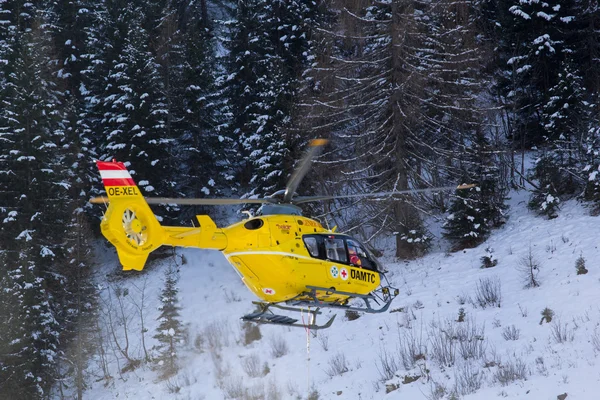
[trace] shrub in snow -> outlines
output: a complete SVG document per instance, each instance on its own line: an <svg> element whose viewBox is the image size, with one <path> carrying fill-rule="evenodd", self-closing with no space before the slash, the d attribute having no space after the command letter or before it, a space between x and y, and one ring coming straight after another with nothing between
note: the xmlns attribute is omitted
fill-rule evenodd
<svg viewBox="0 0 600 400"><path fill-rule="evenodd" d="M576 272L577 270L577 275L587 274L588 271L585 266L585 260L581 254L577 259L575 264Z"/></svg>
<svg viewBox="0 0 600 400"><path fill-rule="evenodd" d="M349 371L348 364L345 355L342 353L338 353L329 360L328 364L329 368L325 371L327 375L331 378L342 375L344 373Z"/></svg>
<svg viewBox="0 0 600 400"><path fill-rule="evenodd" d="M520 330L513 325L509 326L508 326L503 329L502 334L503 338L508 341L515 341L519 339L520 335Z"/></svg>
<svg viewBox="0 0 600 400"><path fill-rule="evenodd" d="M474 299L475 305L482 308L491 307L501 307L501 302L502 298L501 293L501 283L498 277L492 278L480 278L476 286L476 290Z"/></svg>
<svg viewBox="0 0 600 400"><path fill-rule="evenodd" d="M242 360L242 367L244 371L250 378L254 378L263 376L263 369L261 365L261 361L258 354L252 354Z"/></svg>
<svg viewBox="0 0 600 400"><path fill-rule="evenodd" d="M592 336L591 337L591 342L594 350L596 354L599 353L600 353L600 332L598 331L598 327L596 327Z"/></svg>
<svg viewBox="0 0 600 400"><path fill-rule="evenodd" d="M546 323L550 323L551 322L553 317L554 317L554 313L553 310L552 310L547 307L541 312L542 317L540 321L540 325L542 325L545 320Z"/></svg>
<svg viewBox="0 0 600 400"><path fill-rule="evenodd" d="M357 311L353 310L346 310L345 313L346 318L348 321L352 321L357 319L360 318L361 314Z"/></svg>
<svg viewBox="0 0 600 400"><path fill-rule="evenodd" d="M474 393L481 388L484 378L483 372L478 369L478 366L474 366L471 362L466 362L454 370L455 376L455 386L453 392L454 396L465 396Z"/></svg>
<svg viewBox="0 0 600 400"><path fill-rule="evenodd" d="M248 345L255 341L261 340L262 336L259 326L253 323L247 322L242 323L243 340L243 344Z"/></svg>
<svg viewBox="0 0 600 400"><path fill-rule="evenodd" d="M529 247L528 253L522 257L517 268L520 274L526 289L527 288L532 288L539 287L541 282L538 277L541 265L532 251L531 247Z"/></svg>
<svg viewBox="0 0 600 400"><path fill-rule="evenodd" d="M464 322L466 314L465 313L464 308L460 308L458 313L458 317L457 322Z"/></svg>
<svg viewBox="0 0 600 400"><path fill-rule="evenodd" d="M283 336L279 335L280 336L272 336L269 341L271 352L272 357L277 358L281 357L287 354L289 351L288 345Z"/></svg>
<svg viewBox="0 0 600 400"><path fill-rule="evenodd" d="M316 337L317 340L321 345L324 351L328 351L329 347L329 336L321 331L315 331L317 336Z"/></svg>
<svg viewBox="0 0 600 400"><path fill-rule="evenodd" d="M381 347L378 355L378 359L376 362L376 367L380 375L380 379L382 382L386 382L394 377L396 372L400 369L395 354L391 354L385 347ZM406 369L412 369L410 368L405 368Z"/></svg>
<svg viewBox="0 0 600 400"><path fill-rule="evenodd" d="M529 371L524 361L519 358L513 359L509 359L509 361L500 365L499 366L494 375L494 380L499 383L503 386L506 386L517 380L526 380L529 375Z"/></svg>
<svg viewBox="0 0 600 400"><path fill-rule="evenodd" d="M199 353L203 353L204 351L204 338L201 334L197 334L194 340L194 347Z"/></svg>
<svg viewBox="0 0 600 400"><path fill-rule="evenodd" d="M559 321L555 321L551 326L551 336L555 343L560 344L567 342L572 342L574 339L574 331L568 327L568 323L563 324Z"/></svg>
<svg viewBox="0 0 600 400"><path fill-rule="evenodd" d="M479 259L481 260L482 264L481 268L491 268L496 266L498 262L493 253L493 249L489 247L485 248L486 254Z"/></svg>
<svg viewBox="0 0 600 400"><path fill-rule="evenodd" d="M416 329L400 329L398 333L398 355L405 370L412 370L420 360L425 360L427 352L426 340L423 336L422 326L417 335ZM397 369L392 371L392 375Z"/></svg>

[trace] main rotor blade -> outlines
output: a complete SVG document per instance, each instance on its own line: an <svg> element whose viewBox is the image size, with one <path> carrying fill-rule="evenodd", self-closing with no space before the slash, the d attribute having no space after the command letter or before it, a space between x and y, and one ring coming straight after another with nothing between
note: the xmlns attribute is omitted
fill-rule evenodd
<svg viewBox="0 0 600 400"><path fill-rule="evenodd" d="M274 199L249 199L227 198L217 199L219 198L156 198L151 197L143 199L149 204L167 204L190 205L226 205L249 204L255 204L274 203ZM89 200L90 203L97 204L103 204L109 202L108 197L103 196L101 197L96 197Z"/></svg>
<svg viewBox="0 0 600 400"><path fill-rule="evenodd" d="M319 155L323 148L328 143L328 139L314 139L310 141L308 150L298 166L293 173L287 184L282 203L290 203L294 194L300 183L309 170L312 160Z"/></svg>
<svg viewBox="0 0 600 400"><path fill-rule="evenodd" d="M309 202L321 201L345 198L389 197L390 196L403 194L422 193L434 192L448 190L462 190L472 188L476 186L476 184L464 184L457 186L450 186L433 188L417 189L413 189L398 191L381 192L367 193L344 195L320 196L313 196L297 197L293 199L292 204L299 204Z"/></svg>

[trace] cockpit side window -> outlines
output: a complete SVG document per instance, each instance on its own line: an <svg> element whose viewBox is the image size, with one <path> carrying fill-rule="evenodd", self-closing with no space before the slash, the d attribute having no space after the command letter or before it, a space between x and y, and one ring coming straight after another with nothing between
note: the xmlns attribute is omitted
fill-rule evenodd
<svg viewBox="0 0 600 400"><path fill-rule="evenodd" d="M308 250L311 256L314 257L318 258L319 256L319 249L317 239L316 237L304 237L303 239L306 247Z"/></svg>
<svg viewBox="0 0 600 400"><path fill-rule="evenodd" d="M343 263L347 263L347 256L343 238L327 237L324 241L326 258L332 261Z"/></svg>

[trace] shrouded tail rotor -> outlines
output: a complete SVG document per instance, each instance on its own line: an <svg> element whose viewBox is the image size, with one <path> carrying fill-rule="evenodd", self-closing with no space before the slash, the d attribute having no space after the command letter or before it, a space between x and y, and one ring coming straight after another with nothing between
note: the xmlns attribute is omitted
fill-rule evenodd
<svg viewBox="0 0 600 400"><path fill-rule="evenodd" d="M149 253L155 250L163 244L165 234L163 228L144 199L124 164L119 162L108 162L96 161L108 196L109 206L101 222L101 230L104 236L117 248L118 256L124 270L142 270L146 262Z"/></svg>

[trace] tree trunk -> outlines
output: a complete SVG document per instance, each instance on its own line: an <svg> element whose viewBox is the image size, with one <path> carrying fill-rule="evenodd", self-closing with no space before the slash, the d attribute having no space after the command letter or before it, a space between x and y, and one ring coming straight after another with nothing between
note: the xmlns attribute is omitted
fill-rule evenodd
<svg viewBox="0 0 600 400"><path fill-rule="evenodd" d="M401 96L402 92L400 88L403 82L402 65L402 58L400 47L404 38L401 38L402 28L411 29L407 26L402 24L399 7L400 0L392 0L391 45L392 69L392 85L393 89L390 106L392 111L393 134L396 146L395 150L396 164L392 167L396 170L397 178L396 190L408 190L408 176L406 166L406 137L408 133L403 127L401 105ZM396 244L396 256L403 259L415 258L415 247L400 238L418 223L419 217L417 211L410 203L410 197L406 200L396 200L393 209L395 220L397 225Z"/></svg>

